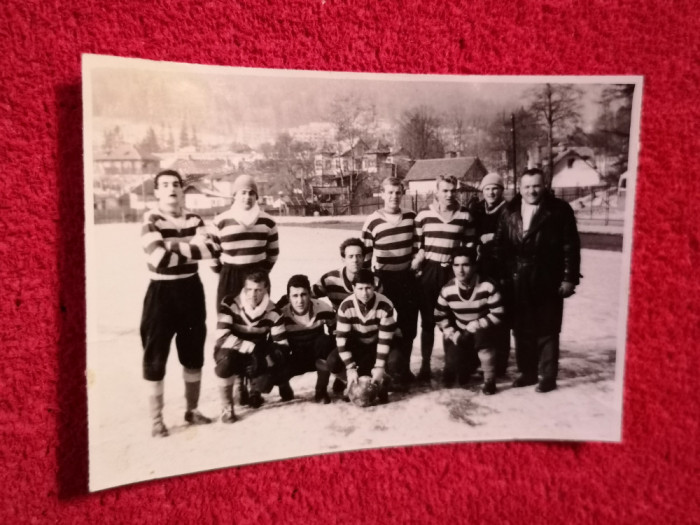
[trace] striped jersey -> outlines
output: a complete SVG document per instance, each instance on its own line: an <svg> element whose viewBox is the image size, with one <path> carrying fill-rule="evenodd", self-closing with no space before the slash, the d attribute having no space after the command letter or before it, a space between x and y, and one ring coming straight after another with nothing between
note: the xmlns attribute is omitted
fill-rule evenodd
<svg viewBox="0 0 700 525"><path fill-rule="evenodd" d="M312 288L312 293L316 298L327 297L330 301L334 309L337 311L343 301L353 293L353 289L352 284L347 277L345 267L328 272L322 276L318 283L314 284ZM375 286L375 291L382 292L382 286L379 279L376 275L374 278Z"/></svg>
<svg viewBox="0 0 700 525"><path fill-rule="evenodd" d="M396 328L396 322L394 308L390 300L381 294L375 293L374 299L367 305L361 305L354 294L343 301L339 307L336 332L336 341L339 355L347 367L352 367L354 363L351 350L346 348L347 339L356 340L367 345L377 344L377 356L376 360L377 366L384 366Z"/></svg>
<svg viewBox="0 0 700 525"><path fill-rule="evenodd" d="M387 214L384 210L377 210L368 217L362 228L362 239L366 247L365 266L376 270L393 271L406 270L410 268L413 256L417 250L415 239L415 220L416 216L413 211L402 211L399 219L396 223L390 219L391 215Z"/></svg>
<svg viewBox="0 0 700 525"><path fill-rule="evenodd" d="M175 217L153 208L145 213L141 234L142 247L147 257L147 264L151 280L170 280L183 279L195 275L198 270L197 260L208 259L218 256L219 251L213 240L207 233L203 220L197 215L183 210L181 217Z"/></svg>
<svg viewBox="0 0 700 525"><path fill-rule="evenodd" d="M233 211L230 209L214 217L213 226L213 238L220 245L223 252L220 256L220 261L225 264L238 265L245 265L263 262L271 269L279 256L279 247L277 226L273 219L267 214L261 211L254 224L248 227L238 222L234 217Z"/></svg>
<svg viewBox="0 0 700 525"><path fill-rule="evenodd" d="M479 282L478 279L472 290L466 290L460 289L455 279L451 279L441 290L434 312L435 320L441 330L457 329L464 332L470 324L473 331L495 325L500 323L504 310L500 294L493 284L487 281Z"/></svg>
<svg viewBox="0 0 700 525"><path fill-rule="evenodd" d="M475 241L475 230L474 223L470 214L465 208L461 207L455 212L449 221L445 221L437 209L437 204L433 203L426 209L419 212L416 218L416 249L421 250L425 259L440 263L449 263L454 250L462 245L472 245Z"/></svg>
<svg viewBox="0 0 700 525"><path fill-rule="evenodd" d="M281 312L289 344L292 349L298 347L303 348L313 344L315 339L320 335L324 333L324 327L328 327L329 336L334 334L336 323L336 314L334 310L324 302L316 299L311 299L310 309L307 316L299 316L294 313L292 306L288 303L281 308Z"/></svg>
<svg viewBox="0 0 700 525"><path fill-rule="evenodd" d="M284 322L281 313L267 297L252 313L249 308L244 307L240 295L236 297L229 295L224 298L219 307L215 348L236 350L242 353L250 353L256 344L263 341L269 337L274 343L288 345Z"/></svg>

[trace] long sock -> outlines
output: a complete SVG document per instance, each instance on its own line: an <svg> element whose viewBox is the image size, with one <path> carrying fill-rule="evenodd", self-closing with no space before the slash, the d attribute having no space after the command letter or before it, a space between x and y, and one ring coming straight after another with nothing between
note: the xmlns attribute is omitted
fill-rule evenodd
<svg viewBox="0 0 700 525"><path fill-rule="evenodd" d="M222 403L222 407L227 408L225 407L233 406L233 376L229 378L223 378L220 383L219 390L220 398Z"/></svg>
<svg viewBox="0 0 700 525"><path fill-rule="evenodd" d="M201 370L198 370L185 368L183 371L183 375L185 383L185 396L187 408L187 411L191 411L197 409L201 388Z"/></svg>
<svg viewBox="0 0 700 525"><path fill-rule="evenodd" d="M149 412L151 419L155 421L162 420L162 412L164 405L164 399L163 395L164 391L164 386L163 381L148 381L151 392L149 396Z"/></svg>
<svg viewBox="0 0 700 525"><path fill-rule="evenodd" d="M330 372L326 371L318 370L317 373L316 391L327 391L330 376Z"/></svg>
<svg viewBox="0 0 700 525"><path fill-rule="evenodd" d="M424 367L430 365L430 361L434 344L434 331L422 330L421 337L421 348L422 364Z"/></svg>

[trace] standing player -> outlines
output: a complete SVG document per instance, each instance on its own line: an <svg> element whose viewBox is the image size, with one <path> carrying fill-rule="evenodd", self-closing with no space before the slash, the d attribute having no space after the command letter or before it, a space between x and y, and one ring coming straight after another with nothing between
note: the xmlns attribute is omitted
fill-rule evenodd
<svg viewBox="0 0 700 525"><path fill-rule="evenodd" d="M329 355L328 364L331 372L339 375L346 374L348 388L362 376L370 376L379 388L379 403L388 402L385 367L389 374L395 371L400 357L397 349L392 349L392 341L396 327L393 304L384 296L374 291L374 277L371 271L363 269L356 273L353 285L353 294L342 302L338 311L336 338L337 348Z"/></svg>
<svg viewBox="0 0 700 525"><path fill-rule="evenodd" d="M475 222L477 236L480 240L478 267L479 275L482 279L489 280L497 285L503 295L505 292L505 274L503 264L497 259L495 245L493 241L500 217L505 209L506 202L503 196L504 192L503 178L498 173L488 173L481 181L480 188L484 199L476 202L469 208ZM510 352L510 329L506 311L502 321L494 330L493 334L496 353L496 377L505 376Z"/></svg>
<svg viewBox="0 0 700 525"><path fill-rule="evenodd" d="M415 213L411 211L402 211L400 206L404 191L401 181L394 177L389 177L382 182L382 197L384 201L384 208L376 211L367 218L362 229L362 236L365 246L365 266L375 271L384 288L384 293L394 305L397 314L398 336L396 343L401 353L400 375L396 379L398 384L404 385L412 381L414 377L410 370L410 358L414 339L417 331L418 303L417 295L418 289L414 272L411 271L411 264L416 247L415 236Z"/></svg>
<svg viewBox="0 0 700 525"><path fill-rule="evenodd" d="M435 311L435 319L444 336L445 366L443 378L446 387L451 387L455 380L464 385L476 368L476 352L481 363L485 381L482 391L486 396L496 393L495 378L495 351L493 337L493 330L500 322L503 312L500 295L491 282L481 280L477 273L476 251L468 248L459 248L454 255L452 265L455 277L444 286L439 295Z"/></svg>
<svg viewBox="0 0 700 525"><path fill-rule="evenodd" d="M197 260L218 256L218 248L208 236L202 218L183 209L183 187L181 175L172 169L158 172L154 180L154 190L159 206L145 213L141 236L151 280L145 298L140 327L141 338L144 350L143 361L143 376L148 381L151 392L149 400L153 436L162 437L169 436L162 417L163 401L163 382L171 343L174 336L179 359L184 368L186 408L185 419L189 424L206 424L212 421L197 410L201 387L201 370L204 359L204 345L206 334L204 292L198 273Z"/></svg>
<svg viewBox="0 0 700 525"><path fill-rule="evenodd" d="M421 319L421 344L422 364L418 377L420 381L429 381L431 373L430 363L434 342L435 321L434 316L435 305L441 289L453 276L450 262L453 251L461 245L472 245L475 240L475 231L471 215L466 209L460 206L457 198L458 182L456 178L451 176L442 176L438 178L436 200L426 209L419 212L416 218L416 241L418 250L412 264L413 271L421 271L419 278L420 290L419 299Z"/></svg>
<svg viewBox="0 0 700 525"><path fill-rule="evenodd" d="M362 269L365 259L366 247L362 240L358 238L351 238L344 241L340 246L340 253L344 264L342 268L330 271L323 275L319 281L313 287L312 291L314 296L318 298L327 297L333 306L333 308L337 311L342 301L353 293L353 282L358 272ZM382 292L382 285L379 279L375 276L374 286L376 291Z"/></svg>
<svg viewBox="0 0 700 525"><path fill-rule="evenodd" d="M220 274L217 295L217 306L226 295L237 296L242 288L245 276L251 272L263 270L269 273L279 256L279 248L277 226L273 219L259 208L257 203L258 195L257 185L250 175L241 175L234 181L233 192L234 201L230 209L216 216L213 222L213 236L215 241L220 244L223 252L213 270Z"/></svg>
<svg viewBox="0 0 700 525"><path fill-rule="evenodd" d="M330 374L326 360L328 356L335 348L335 340L334 335L336 323L336 315L333 309L324 302L311 297L311 286L308 279L305 275L293 275L287 283L287 303L281 308L281 312L290 348L289 376L292 377L309 372L317 371L317 380L314 399L318 403L329 404L330 400L327 390Z"/></svg>
<svg viewBox="0 0 700 525"><path fill-rule="evenodd" d="M288 381L288 375L284 368L288 365L289 348L283 320L281 315L269 298L270 281L266 272L260 271L248 274L244 279L243 288L238 296L227 295L222 301L219 310L214 358L216 363L215 373L221 379L220 392L222 403L221 421L225 423L235 422L233 391L235 384L239 393L243 393L243 377L250 379L251 387L248 400L241 399L241 403L258 409L263 403L261 392L269 392L275 376L279 385L280 395L284 401L293 399L294 395Z"/></svg>

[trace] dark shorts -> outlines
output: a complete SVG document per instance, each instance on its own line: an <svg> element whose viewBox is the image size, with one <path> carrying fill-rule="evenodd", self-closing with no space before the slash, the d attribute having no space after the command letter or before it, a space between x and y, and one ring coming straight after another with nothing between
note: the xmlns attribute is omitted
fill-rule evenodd
<svg viewBox="0 0 700 525"><path fill-rule="evenodd" d="M422 329L431 331L435 329L434 313L435 307L442 287L454 277L452 267L449 265L444 266L439 263L428 260L424 262L419 280L420 287L419 294L421 321Z"/></svg>
<svg viewBox="0 0 700 525"><path fill-rule="evenodd" d="M186 279L151 281L146 293L140 327L141 338L144 351L143 360L143 378L152 381L161 381L164 377L171 343L174 336L180 363L186 368L201 369L204 361L204 344L206 336L206 315L203 289L199 276L195 275Z"/></svg>
<svg viewBox="0 0 700 525"><path fill-rule="evenodd" d="M325 360L335 348L336 344L334 338L326 334L321 334L311 342L303 345L293 343L290 341L291 352L289 360L289 367L290 377L301 375L308 372L312 372L317 370L317 359Z"/></svg>
<svg viewBox="0 0 700 525"><path fill-rule="evenodd" d="M368 345L349 339L346 345L346 349L350 351L354 361L357 366L359 376L370 375L375 365L377 355L376 348L376 344ZM386 373L390 375L395 375L400 373L399 367L401 360L400 351L393 344L386 359ZM328 366L330 371L335 374L342 374L346 369L345 364L341 358L337 349L332 351L327 360Z"/></svg>

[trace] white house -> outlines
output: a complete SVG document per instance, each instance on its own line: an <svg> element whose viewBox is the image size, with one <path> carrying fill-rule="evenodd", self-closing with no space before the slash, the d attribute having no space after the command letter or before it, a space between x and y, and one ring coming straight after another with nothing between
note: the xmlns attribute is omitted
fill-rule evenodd
<svg viewBox="0 0 700 525"><path fill-rule="evenodd" d="M425 195L435 193L438 176L453 176L459 180L463 186L477 188L481 180L487 171L480 159L476 157L456 157L452 158L426 159L416 161L404 179L408 186L408 192Z"/></svg>
<svg viewBox="0 0 700 525"><path fill-rule="evenodd" d="M587 187L598 186L602 183L600 174L593 163L593 156L586 156L586 150L590 150L590 148L574 148L560 152L554 160L552 183L551 184L552 188ZM583 151L579 152L578 149Z"/></svg>

